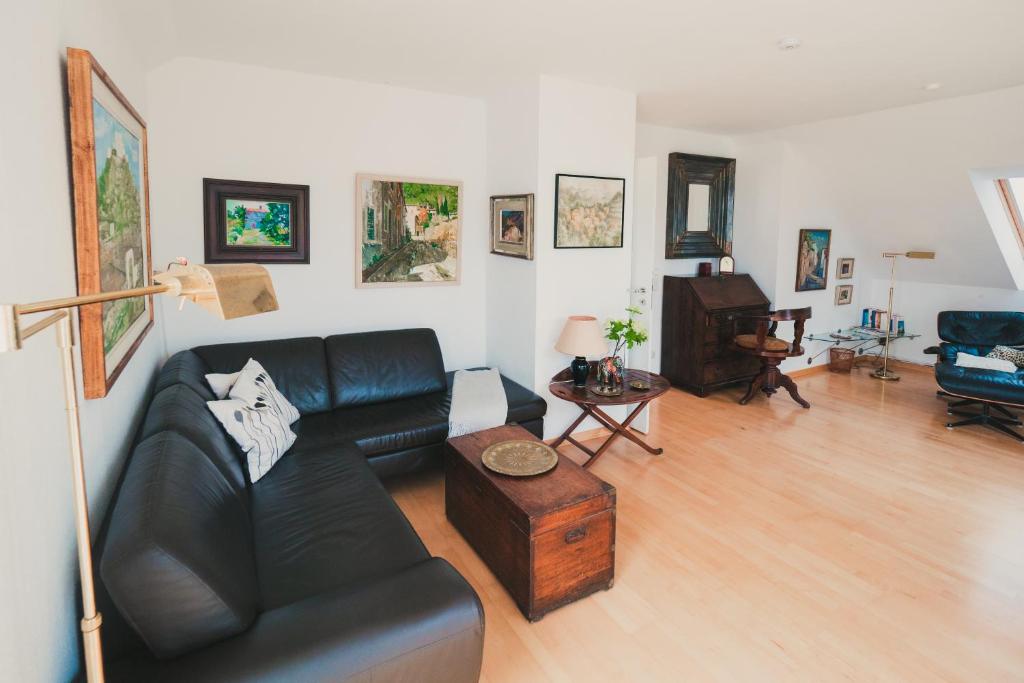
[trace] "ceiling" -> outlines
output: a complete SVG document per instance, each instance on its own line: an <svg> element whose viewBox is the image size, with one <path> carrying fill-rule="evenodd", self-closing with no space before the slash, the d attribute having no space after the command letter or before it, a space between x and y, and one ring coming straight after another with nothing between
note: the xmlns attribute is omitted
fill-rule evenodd
<svg viewBox="0 0 1024 683"><path fill-rule="evenodd" d="M519 0L499 3L492 0L165 0L113 0L143 39L151 65L178 56L217 59L472 96L484 95L508 79L547 74L637 92L642 122L727 133L756 131L1024 84L1024 0ZM784 52L777 44L787 36L800 39L801 48ZM938 90L922 89L927 83L942 83Z"/></svg>

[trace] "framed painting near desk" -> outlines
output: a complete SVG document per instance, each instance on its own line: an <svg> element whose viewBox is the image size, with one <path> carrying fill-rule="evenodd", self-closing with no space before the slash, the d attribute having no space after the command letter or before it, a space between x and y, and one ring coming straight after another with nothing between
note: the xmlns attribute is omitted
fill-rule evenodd
<svg viewBox="0 0 1024 683"><path fill-rule="evenodd" d="M797 267L795 291L799 292L823 290L827 288L828 274L828 265L831 237L831 229L817 228L813 229L801 229L799 233Z"/></svg>

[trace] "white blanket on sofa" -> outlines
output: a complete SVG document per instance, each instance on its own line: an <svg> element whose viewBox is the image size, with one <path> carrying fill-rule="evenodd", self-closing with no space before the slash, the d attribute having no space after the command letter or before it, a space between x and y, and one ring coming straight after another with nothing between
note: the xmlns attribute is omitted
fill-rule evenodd
<svg viewBox="0 0 1024 683"><path fill-rule="evenodd" d="M449 438L480 431L505 424L508 410L507 400L498 369L485 369L483 370L460 370L455 373L449 419Z"/></svg>

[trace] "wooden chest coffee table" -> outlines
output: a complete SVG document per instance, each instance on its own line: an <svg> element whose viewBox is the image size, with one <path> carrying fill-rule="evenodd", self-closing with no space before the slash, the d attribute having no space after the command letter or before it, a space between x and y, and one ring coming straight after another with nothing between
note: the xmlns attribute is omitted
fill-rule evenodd
<svg viewBox="0 0 1024 683"><path fill-rule="evenodd" d="M445 501L447 517L510 593L524 615L533 622L552 610L612 585L614 572L616 489L562 455L554 470L532 477L512 477L491 472L480 462L483 451L492 444L509 440L538 439L520 426L508 425L452 439L447 443L445 459Z"/></svg>

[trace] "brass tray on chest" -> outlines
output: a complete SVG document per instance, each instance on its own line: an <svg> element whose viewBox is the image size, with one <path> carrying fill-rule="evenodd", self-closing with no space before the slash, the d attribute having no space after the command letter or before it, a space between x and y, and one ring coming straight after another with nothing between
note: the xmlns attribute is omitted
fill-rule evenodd
<svg viewBox="0 0 1024 683"><path fill-rule="evenodd" d="M483 452L481 458L483 465L488 469L498 473L513 476L532 476L548 472L558 464L558 455L552 448L540 442L527 440L511 440L494 444L486 448Z"/></svg>

